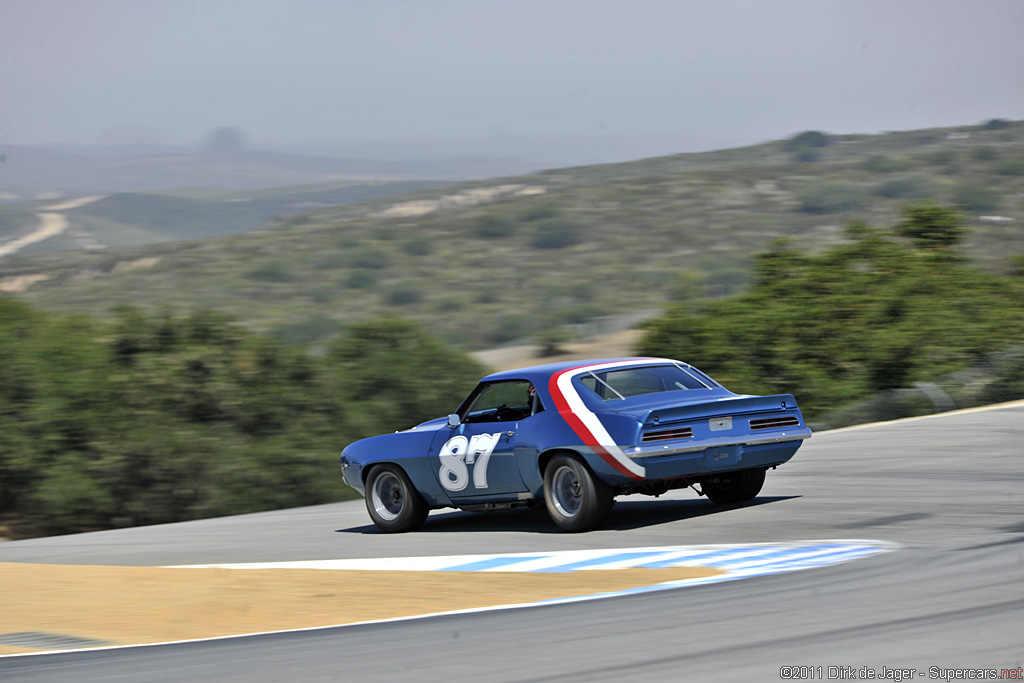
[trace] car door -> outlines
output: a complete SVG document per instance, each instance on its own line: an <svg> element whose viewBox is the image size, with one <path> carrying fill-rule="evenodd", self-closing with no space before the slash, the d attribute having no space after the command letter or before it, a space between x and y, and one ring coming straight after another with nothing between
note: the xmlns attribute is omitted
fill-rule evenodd
<svg viewBox="0 0 1024 683"><path fill-rule="evenodd" d="M454 501L477 498L483 500L494 497L507 499L512 494L526 491L517 463L515 453L518 421L530 414L529 382L510 382L506 381L480 385L459 415L458 425L439 430L432 443L429 458L439 483Z"/></svg>

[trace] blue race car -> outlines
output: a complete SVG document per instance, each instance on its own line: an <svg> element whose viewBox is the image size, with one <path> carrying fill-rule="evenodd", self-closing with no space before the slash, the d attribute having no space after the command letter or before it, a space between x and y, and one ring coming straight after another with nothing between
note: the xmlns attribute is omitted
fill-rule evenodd
<svg viewBox="0 0 1024 683"><path fill-rule="evenodd" d="M556 526L576 533L600 527L607 519L615 496L633 494L659 495L671 489L691 487L717 504L751 500L762 488L766 470L787 462L811 434L792 395L758 396L736 395L688 363L658 358L630 358L559 363L500 372L484 377L454 413L399 432L360 440L346 447L340 456L344 481L365 496L367 509L375 525L384 532L403 532L418 529L432 509L452 507L468 510L488 510L544 504Z"/></svg>

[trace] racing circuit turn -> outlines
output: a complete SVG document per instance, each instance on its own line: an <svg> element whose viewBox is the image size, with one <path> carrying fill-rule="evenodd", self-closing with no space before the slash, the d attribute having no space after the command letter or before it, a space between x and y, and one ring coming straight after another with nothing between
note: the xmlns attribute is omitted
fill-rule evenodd
<svg viewBox="0 0 1024 683"><path fill-rule="evenodd" d="M417 671L434 680L612 680L639 677L649 680L776 680L800 666L840 671L906 672L903 680L941 680L945 670L1010 670L1023 664L1018 627L1024 622L1024 506L1024 403L998 408L817 434L797 459L776 471L757 500L722 508L684 495L665 495L661 501L619 499L606 530L577 535L560 534L541 511L433 513L418 533L396 536L377 534L357 502L163 526L0 544L0 562L145 566L230 564L453 555L548 555L560 551L650 549L669 554L680 546L749 544L753 546L853 538L873 539L894 550L834 566L593 601L206 642L0 659L2 681L77 680L385 680Z"/></svg>

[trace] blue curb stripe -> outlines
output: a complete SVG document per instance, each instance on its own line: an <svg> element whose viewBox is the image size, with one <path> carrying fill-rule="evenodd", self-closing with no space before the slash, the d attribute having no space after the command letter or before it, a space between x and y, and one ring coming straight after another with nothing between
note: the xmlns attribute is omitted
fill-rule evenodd
<svg viewBox="0 0 1024 683"><path fill-rule="evenodd" d="M621 567L659 569L692 566L703 566L722 570L727 574L714 580L720 580L763 575L831 565L888 551L897 547L892 544L872 541L844 542L839 541L718 547L700 546L687 547L683 546L646 549L554 552L546 554L512 555L484 557L478 560L440 567L439 571L517 571L539 573L561 573ZM697 583L708 583L706 578Z"/></svg>
<svg viewBox="0 0 1024 683"><path fill-rule="evenodd" d="M501 567L508 568L513 565L535 560L542 559L550 555L534 555L530 556L512 556L496 557L464 564L445 567L439 571L455 571L466 572L492 570Z"/></svg>
<svg viewBox="0 0 1024 683"><path fill-rule="evenodd" d="M626 561L639 558L646 557L662 553L642 552L635 552L633 553L620 553L612 555L573 562L552 567L530 570L534 572L553 573L565 573L579 570L583 570L622 561ZM636 566L646 567L647 563Z"/></svg>

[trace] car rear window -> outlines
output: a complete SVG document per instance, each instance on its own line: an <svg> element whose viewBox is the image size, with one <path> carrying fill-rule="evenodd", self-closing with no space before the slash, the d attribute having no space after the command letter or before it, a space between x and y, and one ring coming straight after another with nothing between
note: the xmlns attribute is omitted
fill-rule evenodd
<svg viewBox="0 0 1024 683"><path fill-rule="evenodd" d="M584 385L604 400L622 399L634 396L671 391L709 389L713 386L710 379L695 371L674 365L660 365L628 368L585 374L580 379Z"/></svg>

